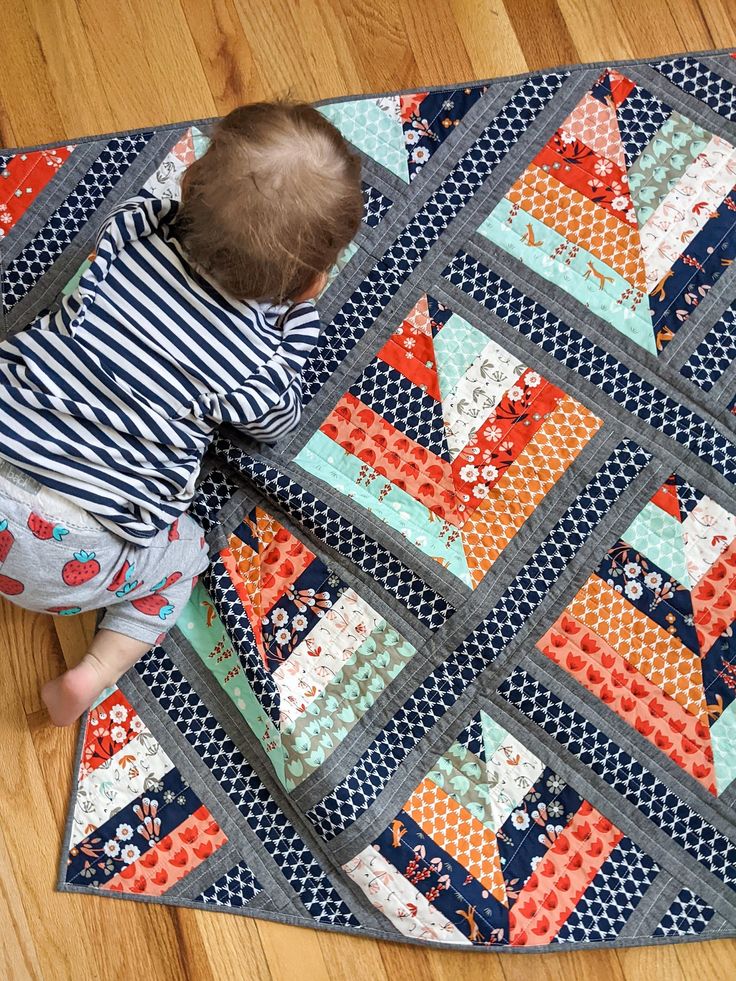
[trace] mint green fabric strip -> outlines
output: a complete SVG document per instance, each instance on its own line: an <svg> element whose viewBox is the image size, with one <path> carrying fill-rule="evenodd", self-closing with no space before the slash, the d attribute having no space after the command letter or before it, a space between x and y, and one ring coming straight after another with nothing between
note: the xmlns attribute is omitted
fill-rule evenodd
<svg viewBox="0 0 736 981"><path fill-rule="evenodd" d="M284 760L279 733L260 705L244 673L221 620L214 613L211 624L207 626L207 614L212 601L200 582L195 588L177 623L180 629L207 668L233 703L265 750L280 781L284 784Z"/></svg>
<svg viewBox="0 0 736 981"><path fill-rule="evenodd" d="M486 761L490 761L493 755L508 736L508 732L497 723L485 712L481 712L481 721L483 738L484 752Z"/></svg>
<svg viewBox="0 0 736 981"><path fill-rule="evenodd" d="M674 111L628 170L630 192L640 227L649 219L692 162L709 142L710 134L691 120Z"/></svg>
<svg viewBox="0 0 736 981"><path fill-rule="evenodd" d="M712 749L714 758L717 791L720 795L736 778L736 702L732 702L710 728Z"/></svg>
<svg viewBox="0 0 736 981"><path fill-rule="evenodd" d="M67 296L74 292L78 286L82 276L91 265L91 261L88 259L84 260L75 274L62 289L62 295Z"/></svg>
<svg viewBox="0 0 736 981"><path fill-rule="evenodd" d="M329 286L348 264L358 250L358 245L354 242L350 242L346 247L335 265L329 270L328 279L325 289Z"/></svg>
<svg viewBox="0 0 736 981"><path fill-rule="evenodd" d="M415 648L385 621L381 621L326 688L291 725L283 727L282 735L285 763L285 776L287 789L292 789L323 764L376 701L388 685L403 669L416 652Z"/></svg>
<svg viewBox="0 0 736 981"><path fill-rule="evenodd" d="M200 159L207 150L210 144L210 139L196 127L192 127L192 139L195 158Z"/></svg>
<svg viewBox="0 0 736 981"><path fill-rule="evenodd" d="M656 343L646 294L639 294L640 301L634 309L630 301L621 301L622 296L632 289L631 284L597 257L580 247L575 247L556 231L520 208L512 218L510 202L504 197L477 230L546 279L560 287L626 336L650 352L656 353ZM611 279L600 288L597 281L589 272L588 263ZM533 246L522 240L528 231L527 226L531 226L534 239L541 245ZM562 253L556 258L552 256L558 248Z"/></svg>
<svg viewBox="0 0 736 981"><path fill-rule="evenodd" d="M455 527L433 513L407 493L388 481L318 430L295 458L295 462L305 470L329 484L339 492L354 500L433 559L442 561L446 568L465 583L473 587L465 556L461 535ZM357 483L362 471L361 484Z"/></svg>
<svg viewBox="0 0 736 981"><path fill-rule="evenodd" d="M443 402L447 400L487 344L487 337L462 318L453 313L434 338L435 363L437 367L440 391Z"/></svg>
<svg viewBox="0 0 736 981"><path fill-rule="evenodd" d="M486 780L487 770L482 760L459 743L454 743L446 754L438 759L427 777L479 821L493 830L489 788Z"/></svg>

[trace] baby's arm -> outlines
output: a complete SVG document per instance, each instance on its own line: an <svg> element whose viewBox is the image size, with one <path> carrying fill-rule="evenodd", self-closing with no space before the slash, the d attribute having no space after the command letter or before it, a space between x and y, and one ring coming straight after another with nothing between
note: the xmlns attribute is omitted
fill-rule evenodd
<svg viewBox="0 0 736 981"><path fill-rule="evenodd" d="M319 338L320 330L319 316L312 303L300 303L292 307L284 317L282 340L275 354L246 380L240 388L222 393L212 393L200 400L200 410L203 416L215 425L228 424L256 440L267 443L275 443L299 423L302 406L302 374L307 360Z"/></svg>
<svg viewBox="0 0 736 981"><path fill-rule="evenodd" d="M277 400L264 414L252 419L240 418L230 412L225 421L241 432L260 442L274 444L298 425L301 417L302 405L302 384L301 375L297 375ZM236 392L227 398L229 409L233 409L238 401ZM245 415L249 415L250 406L241 405Z"/></svg>

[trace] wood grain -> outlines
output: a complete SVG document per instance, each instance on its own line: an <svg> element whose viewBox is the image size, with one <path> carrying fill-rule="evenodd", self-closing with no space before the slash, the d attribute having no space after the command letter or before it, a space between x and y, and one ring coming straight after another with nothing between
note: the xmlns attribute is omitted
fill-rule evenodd
<svg viewBox="0 0 736 981"><path fill-rule="evenodd" d="M729 0L645 0L371 0L3 0L3 49L0 61L0 145L71 140L76 136L223 113L244 101L283 96L312 99L490 77L578 61L609 60L736 45L736 6ZM75 981L80 978L149 978L194 981L237 978L272 981L392 981L396 978L434 978L440 981L562 981L574 977L605 981L688 981L732 978L736 943L729 940L691 946L524 956L473 956L296 928L233 916L53 892L57 860L70 785L75 733L48 728L37 694L44 680L78 660L94 628L94 617L53 621L0 604L0 734L5 756L0 772L0 969L3 978Z"/></svg>

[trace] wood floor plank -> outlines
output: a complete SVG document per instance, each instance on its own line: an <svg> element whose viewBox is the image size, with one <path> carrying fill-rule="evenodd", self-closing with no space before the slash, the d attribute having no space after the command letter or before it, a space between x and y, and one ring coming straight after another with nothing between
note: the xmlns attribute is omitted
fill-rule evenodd
<svg viewBox="0 0 736 981"><path fill-rule="evenodd" d="M240 23L254 56L261 77L270 79L273 93L279 97L313 100L360 91L364 81L354 61L343 24L331 16L331 8L312 0L302 0L298 5L253 3L248 0L234 0Z"/></svg>
<svg viewBox="0 0 736 981"><path fill-rule="evenodd" d="M697 5L705 20L712 38L711 48L723 48L736 47L736 5L730 0L710 0L709 4L701 4Z"/></svg>
<svg viewBox="0 0 736 981"><path fill-rule="evenodd" d="M86 651L94 635L96 620L96 613L88 613L75 616L55 617L53 623L60 645L66 666L71 667L76 665Z"/></svg>
<svg viewBox="0 0 736 981"><path fill-rule="evenodd" d="M679 9L677 4L671 4L666 0L649 0L644 4L638 3L636 14L640 30L632 45L632 57L647 57L669 51L679 51L690 46L692 49L705 48L711 43L708 31L702 16L695 6ZM630 19L636 0L625 0L617 5L621 20L625 22Z"/></svg>
<svg viewBox="0 0 736 981"><path fill-rule="evenodd" d="M26 719L49 802L54 818L54 827L63 828L66 822L74 777L73 766L78 734L78 726L68 727L62 730L51 727L45 710L41 710Z"/></svg>
<svg viewBox="0 0 736 981"><path fill-rule="evenodd" d="M111 111L107 126L114 129L138 127L214 115L216 107L180 4L164 0L129 0L105 5L103 17L98 0L77 0L84 28Z"/></svg>
<svg viewBox="0 0 736 981"><path fill-rule="evenodd" d="M39 40L33 28L24 0L8 0L3 3L2 16L3 45L0 60L0 103L2 107L0 118L3 122L2 145L26 145L67 138L55 98L57 91L45 61Z"/></svg>
<svg viewBox="0 0 736 981"><path fill-rule="evenodd" d="M527 60L503 0L491 0L481 5L472 0L450 0L450 9L469 59L472 71L471 78L485 78L520 73L528 70Z"/></svg>
<svg viewBox="0 0 736 981"><path fill-rule="evenodd" d="M0 976L18 981L29 979L36 981L42 981L41 968L34 942L34 933L28 921L16 878L10 864L10 857L5 841L5 836L0 827Z"/></svg>
<svg viewBox="0 0 736 981"><path fill-rule="evenodd" d="M23 611L3 598L0 602L0 627L7 649L6 658L12 658L23 709L27 716L41 711L40 688L43 683L62 672L65 667L62 651L53 629L53 619L47 614Z"/></svg>
<svg viewBox="0 0 736 981"><path fill-rule="evenodd" d="M422 76L416 60L411 39L399 6L391 0L331 0L332 17L343 21L359 74L359 89L363 91L381 91L406 88L427 83ZM369 46L364 40L370 37Z"/></svg>
<svg viewBox="0 0 736 981"><path fill-rule="evenodd" d="M674 950L680 970L685 981L702 978L711 981L732 981L736 973L736 942L731 940L710 942L706 944L698 943L677 946Z"/></svg>
<svg viewBox="0 0 736 981"><path fill-rule="evenodd" d="M431 6L431 15L427 16L426 7L411 0L395 0L401 10L421 79L429 80L424 84L449 84L458 80L469 80L474 74L473 63L469 55L449 0L434 0ZM443 58L438 58L437 51L453 50L452 64Z"/></svg>
<svg viewBox="0 0 736 981"><path fill-rule="evenodd" d="M572 978L585 978L585 981L628 981L617 960L615 951L610 950L590 951L571 950L561 955L539 954L526 954L520 957L508 957L501 959L505 981L527 981L531 976L537 981L568 981Z"/></svg>
<svg viewBox="0 0 736 981"><path fill-rule="evenodd" d="M635 52L642 42L635 37L627 22L619 15L617 5L606 3L606 16L602 18L600 0L557 0L557 4L571 39L581 61L596 61L611 58L616 61L635 57Z"/></svg>
<svg viewBox="0 0 736 981"><path fill-rule="evenodd" d="M260 921L257 925L264 957L273 978L295 978L302 976L318 981L330 981L331 977L321 944L321 937L314 931L285 925L270 921Z"/></svg>
<svg viewBox="0 0 736 981"><path fill-rule="evenodd" d="M45 137L62 139L94 133L101 118L111 118L112 112L89 43L86 36L75 0L55 0L51 3L40 0L25 0L29 18L37 37L43 59L55 88L64 95L57 105L63 130ZM75 56L69 56L72 50Z"/></svg>
<svg viewBox="0 0 736 981"><path fill-rule="evenodd" d="M55 893L55 883L59 850L71 783L74 731L53 729L35 713L37 731L31 733L23 707L28 668L23 664L31 648L29 637L38 633L38 625L24 629L23 622L33 616L6 603L0 604L0 635L3 647L0 663L0 740L5 758L11 765L0 767L0 821L9 861L2 863L12 873L35 944L43 981L70 981L79 977L123 977L128 953L124 945L99 943L99 936L136 936L142 944L136 955L141 970L170 981L178 981L183 976L169 910L164 907L134 905L94 897ZM55 643L51 618L41 617L50 635L46 645L51 649ZM68 944L70 921L73 925L74 945Z"/></svg>
<svg viewBox="0 0 736 981"><path fill-rule="evenodd" d="M621 15L628 20L635 18L639 29L637 33L644 47L642 55L637 53L634 57L643 57L668 51L697 50L712 48L718 46L706 15L707 5L674 3L669 0L649 0L645 4L635 0L623 0L618 5ZM721 40L721 44L729 42Z"/></svg>
<svg viewBox="0 0 736 981"><path fill-rule="evenodd" d="M272 976L266 959L259 932L262 923L245 917L232 916L217 912L191 911L198 930L210 970L217 981L242 978L248 981L272 981ZM187 976L187 981L200 981L199 976L195 973ZM294 947L298 942L295 937L291 942ZM206 973L201 981L209 981Z"/></svg>
<svg viewBox="0 0 736 981"><path fill-rule="evenodd" d="M377 944L386 974L390 980L408 978L434 978L434 970L440 970L438 954L426 947L413 947L407 944L378 941Z"/></svg>
<svg viewBox="0 0 736 981"><path fill-rule="evenodd" d="M0 768L0 805L7 858L7 873L13 875L25 918L33 927L33 934L42 978L71 978L76 970L83 976L95 976L101 967L88 925L80 907L81 897L58 897L52 893L57 866L58 832L49 802L45 783L26 722L21 699L11 660L7 656L0 659L0 741L7 764ZM76 942L74 947L65 942L64 910L67 898L71 901L68 906L77 921ZM7 611L0 611L0 636L8 637L2 627L7 621Z"/></svg>
<svg viewBox="0 0 736 981"><path fill-rule="evenodd" d="M221 964L213 964L210 954L210 948L205 941L204 935L207 931L206 918L196 910L181 907L170 911L179 947L179 954L187 981L215 981L221 976L214 973L215 969L220 970Z"/></svg>
<svg viewBox="0 0 736 981"><path fill-rule="evenodd" d="M529 70L554 67L556 65L573 63L580 57L558 6L556 0L505 0L504 6Z"/></svg>
<svg viewBox="0 0 736 981"><path fill-rule="evenodd" d="M690 981L698 975L684 975L682 971L675 947L658 946L624 949L620 949L615 953L626 981L649 981L661 978L670 981Z"/></svg>
<svg viewBox="0 0 736 981"><path fill-rule="evenodd" d="M387 973L381 954L380 945L371 939L329 932L320 932L319 941L328 968L330 981L341 981L345 976L345 965L349 964L349 981L393 981L392 976Z"/></svg>
<svg viewBox="0 0 736 981"><path fill-rule="evenodd" d="M430 963L432 976L435 981L456 981L461 978L465 981L505 981L504 965L504 958L493 952L485 952L480 956L468 956L467 950L448 950L442 958L437 957L434 952L430 952Z"/></svg>
<svg viewBox="0 0 736 981"><path fill-rule="evenodd" d="M246 36L243 32L233 0L180 0L183 11L218 113L222 115L241 104L273 97L270 78L261 75Z"/></svg>

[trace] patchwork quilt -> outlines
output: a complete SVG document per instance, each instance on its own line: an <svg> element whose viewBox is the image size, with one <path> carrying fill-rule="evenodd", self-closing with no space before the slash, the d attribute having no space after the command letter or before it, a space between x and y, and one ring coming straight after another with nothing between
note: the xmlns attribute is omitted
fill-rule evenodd
<svg viewBox="0 0 736 981"><path fill-rule="evenodd" d="M378 937L471 949L559 949L736 935L736 449L736 60L726 52L641 63L576 67L450 88L335 101L319 106L363 157L364 224L320 301L324 333L307 366L303 422L273 451L222 432L212 447L192 510L209 535L212 563L172 635L95 704L83 724L59 888L227 911ZM73 286L106 213L140 189L176 196L181 173L207 146L208 122L89 139L0 155L0 232L3 330L17 330Z"/></svg>

